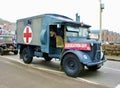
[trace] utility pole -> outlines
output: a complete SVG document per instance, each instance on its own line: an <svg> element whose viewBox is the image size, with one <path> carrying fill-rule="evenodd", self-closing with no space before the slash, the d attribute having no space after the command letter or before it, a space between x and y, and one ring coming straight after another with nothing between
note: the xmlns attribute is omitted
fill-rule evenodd
<svg viewBox="0 0 120 88"><path fill-rule="evenodd" d="M99 41L102 42L102 14L104 7L104 3L103 5L102 0L99 0L100 6L100 14L99 12L100 16L100 20L99 24L100 22L100 27L98 28L100 28Z"/></svg>

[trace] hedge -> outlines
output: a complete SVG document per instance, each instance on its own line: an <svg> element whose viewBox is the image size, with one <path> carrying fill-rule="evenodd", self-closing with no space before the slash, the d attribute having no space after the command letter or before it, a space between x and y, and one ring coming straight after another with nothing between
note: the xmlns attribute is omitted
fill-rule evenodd
<svg viewBox="0 0 120 88"><path fill-rule="evenodd" d="M108 55L113 55L117 56L120 55L120 44L115 44L111 45L109 44L105 44L103 45L102 46L103 50L105 50L105 54Z"/></svg>

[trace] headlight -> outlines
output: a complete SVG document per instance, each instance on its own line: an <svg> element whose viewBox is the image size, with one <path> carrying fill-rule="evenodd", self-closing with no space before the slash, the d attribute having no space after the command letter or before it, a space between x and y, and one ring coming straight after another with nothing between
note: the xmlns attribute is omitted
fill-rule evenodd
<svg viewBox="0 0 120 88"><path fill-rule="evenodd" d="M102 51L101 53L101 59L102 59L104 54L103 53Z"/></svg>
<svg viewBox="0 0 120 88"><path fill-rule="evenodd" d="M84 60L85 59L88 59L87 55L83 55Z"/></svg>

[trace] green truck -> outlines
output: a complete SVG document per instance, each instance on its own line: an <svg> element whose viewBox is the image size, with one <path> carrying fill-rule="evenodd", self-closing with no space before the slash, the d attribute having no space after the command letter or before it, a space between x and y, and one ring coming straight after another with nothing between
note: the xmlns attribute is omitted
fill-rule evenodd
<svg viewBox="0 0 120 88"><path fill-rule="evenodd" d="M12 52L16 55L18 54L18 50L16 44L15 39L13 35L0 35L0 55L9 54L7 53Z"/></svg>

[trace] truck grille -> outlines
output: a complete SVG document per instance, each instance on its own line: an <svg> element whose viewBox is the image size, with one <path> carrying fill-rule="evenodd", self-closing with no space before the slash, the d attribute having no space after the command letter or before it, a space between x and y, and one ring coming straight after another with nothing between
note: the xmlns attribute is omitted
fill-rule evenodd
<svg viewBox="0 0 120 88"><path fill-rule="evenodd" d="M91 52L87 52L90 56L93 62L96 62L101 60L101 54L100 47L101 47L100 43L97 43L93 44Z"/></svg>
<svg viewBox="0 0 120 88"><path fill-rule="evenodd" d="M101 60L101 44L99 43L94 43L92 47L91 45L92 48L91 51L83 51L86 53L91 57L92 62L97 62Z"/></svg>
<svg viewBox="0 0 120 88"><path fill-rule="evenodd" d="M91 55L92 61L96 61L94 62L99 61L100 61L101 55L100 47L101 47L100 43L96 44L95 43L92 47L92 51Z"/></svg>

